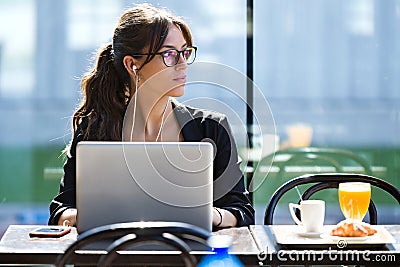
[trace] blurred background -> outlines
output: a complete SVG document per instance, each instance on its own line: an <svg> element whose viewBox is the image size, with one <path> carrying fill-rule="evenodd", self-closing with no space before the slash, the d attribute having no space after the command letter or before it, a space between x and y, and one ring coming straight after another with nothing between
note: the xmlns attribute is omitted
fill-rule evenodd
<svg viewBox="0 0 400 267"><path fill-rule="evenodd" d="M71 138L70 118L80 99L80 77L92 66L94 53L101 44L110 40L114 27L121 12L136 3L145 2L166 7L184 18L190 25L199 48L197 60L224 64L246 74L247 4L246 0L196 0L190 1L168 0L148 1L106 0L0 0L0 236L10 224L46 224L48 217L48 204L57 192L65 158L60 153ZM261 128L274 129L276 149L300 146L339 148L354 152L370 164L375 175L400 187L400 0L254 0L254 82L267 100L274 119L274 125L261 125ZM239 118L246 118L246 103L233 94L208 87L200 90L191 84L181 102L198 97L211 97L228 105ZM275 178L272 170L263 185L254 195L258 224L273 187L268 184ZM382 198L382 205L393 208L381 214L381 223L399 223L400 212L393 201ZM240 151L246 148L245 122L229 117ZM306 141L295 141L291 135L297 129L295 136L306 135ZM215 103L210 108L224 112L226 108ZM265 108L256 97L253 105ZM295 171L285 177L296 176ZM243 95L247 91L243 85Z"/></svg>

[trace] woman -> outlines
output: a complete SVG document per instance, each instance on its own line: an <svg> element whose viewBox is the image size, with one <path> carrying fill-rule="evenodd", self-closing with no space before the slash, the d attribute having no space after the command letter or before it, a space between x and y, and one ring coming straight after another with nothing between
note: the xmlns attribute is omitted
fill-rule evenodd
<svg viewBox="0 0 400 267"><path fill-rule="evenodd" d="M236 147L225 116L214 112L192 108L181 104L171 98L182 96L184 92L187 66L194 61L197 49L193 44L191 32L186 23L164 10L158 9L146 4L141 4L124 12L115 29L112 42L100 49L94 68L83 77L81 85L84 97L79 107L73 116L73 139L68 149L68 157L64 167L64 176L61 181L59 194L51 201L49 224L61 224L75 225L77 212L75 202L76 181L75 172L77 143L83 140L113 141L199 141L206 140L212 142L216 150L214 162L214 180L221 179L226 182L227 176L232 185L226 192L223 183L214 183L213 227L228 227L254 224L254 211L244 187L243 177L240 171Z"/></svg>

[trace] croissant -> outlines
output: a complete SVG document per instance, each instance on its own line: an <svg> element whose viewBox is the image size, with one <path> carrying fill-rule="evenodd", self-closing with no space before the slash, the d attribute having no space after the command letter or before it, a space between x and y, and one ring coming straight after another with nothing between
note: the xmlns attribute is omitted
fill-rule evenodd
<svg viewBox="0 0 400 267"><path fill-rule="evenodd" d="M372 226L367 223L363 222L362 222L360 223L363 228L364 226L365 231L366 229L368 233L368 236L375 235L373 234L377 233L377 230L371 227Z"/></svg>
<svg viewBox="0 0 400 267"><path fill-rule="evenodd" d="M368 224L363 222L360 222L345 220L340 222L336 225L336 227L331 230L331 235L335 236L348 237L363 237L372 235L378 232L374 229Z"/></svg>

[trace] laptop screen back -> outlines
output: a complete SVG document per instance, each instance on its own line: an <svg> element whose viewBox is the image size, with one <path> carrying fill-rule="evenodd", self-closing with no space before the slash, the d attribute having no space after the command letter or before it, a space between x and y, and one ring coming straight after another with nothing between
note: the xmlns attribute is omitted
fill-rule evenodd
<svg viewBox="0 0 400 267"><path fill-rule="evenodd" d="M210 232L212 228L213 180L213 148L211 144L206 142L162 142L158 143L132 142L90 142L86 141L78 143L77 150L76 183L76 199L78 212L77 219L77 227L79 234L94 227L115 223L138 221L172 221L183 222L198 226Z"/></svg>

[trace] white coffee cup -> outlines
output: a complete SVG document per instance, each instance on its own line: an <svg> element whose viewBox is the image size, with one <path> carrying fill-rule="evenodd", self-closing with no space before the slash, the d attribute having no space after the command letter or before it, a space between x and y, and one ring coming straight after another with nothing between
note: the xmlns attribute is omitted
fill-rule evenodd
<svg viewBox="0 0 400 267"><path fill-rule="evenodd" d="M304 231L309 233L313 232L314 233L318 233L322 232L324 222L325 212L325 202L322 200L305 200L300 202L300 205L292 203L289 204L290 213L295 223L304 227ZM294 208L300 209L301 221L295 216Z"/></svg>

